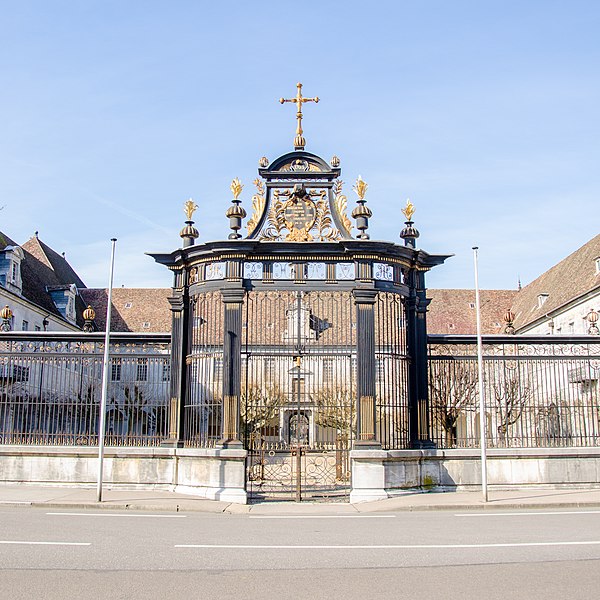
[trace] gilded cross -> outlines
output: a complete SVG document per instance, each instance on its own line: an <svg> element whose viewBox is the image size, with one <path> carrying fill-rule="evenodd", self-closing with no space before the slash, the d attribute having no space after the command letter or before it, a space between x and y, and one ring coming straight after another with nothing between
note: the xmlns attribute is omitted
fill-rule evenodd
<svg viewBox="0 0 600 600"><path fill-rule="evenodd" d="M302 84L297 82L297 97L289 99L280 98L280 103L283 104L288 102L296 104L297 108L297 125L296 136L294 139L294 145L296 150L304 150L306 142L305 138L303 137L302 122L302 104L306 102L312 102L319 103L319 97L309 98L302 97Z"/></svg>

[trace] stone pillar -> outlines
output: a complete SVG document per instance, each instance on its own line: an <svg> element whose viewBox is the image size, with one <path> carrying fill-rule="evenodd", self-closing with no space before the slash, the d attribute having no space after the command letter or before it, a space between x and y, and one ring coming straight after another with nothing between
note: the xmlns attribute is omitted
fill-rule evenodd
<svg viewBox="0 0 600 600"><path fill-rule="evenodd" d="M376 370L375 347L375 329L374 306L378 295L375 289L355 289L354 298L357 309L357 373L356 377L357 383L357 437L354 446L365 448L379 448L380 444L377 440L377 436L375 384Z"/></svg>
<svg viewBox="0 0 600 600"><path fill-rule="evenodd" d="M222 435L220 446L230 448L243 448L239 431L241 381L241 346L242 324L242 309L245 292L244 288L224 288L222 292L224 311L223 377L223 402Z"/></svg>
<svg viewBox="0 0 600 600"><path fill-rule="evenodd" d="M189 335L189 297L186 289L175 290L174 296L168 298L171 307L172 318L171 356L169 406L168 412L169 416L169 427L168 438L160 445L172 447L182 447L184 431L183 421L184 415L183 406L185 399L187 384L187 370L186 359L188 351Z"/></svg>
<svg viewBox="0 0 600 600"><path fill-rule="evenodd" d="M430 435L428 382L428 359L426 317L426 313L429 302L426 297L426 291L424 285L424 273L413 269L407 273L406 280L410 289L409 296L405 302L407 330L407 350L409 358L408 379L409 429L409 438L411 446L415 448L425 448L433 446Z"/></svg>

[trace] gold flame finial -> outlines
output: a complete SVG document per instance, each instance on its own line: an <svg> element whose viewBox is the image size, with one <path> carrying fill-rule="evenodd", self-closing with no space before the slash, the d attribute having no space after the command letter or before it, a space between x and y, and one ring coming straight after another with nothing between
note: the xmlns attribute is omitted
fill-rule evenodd
<svg viewBox="0 0 600 600"><path fill-rule="evenodd" d="M363 200L367 190L368 185L359 174L357 181L353 187L353 189L358 196L361 201Z"/></svg>
<svg viewBox="0 0 600 600"><path fill-rule="evenodd" d="M412 217L415 211L415 210L414 206L410 200L411 199L407 199L405 208L401 209L401 211L404 215L407 220L408 221L412 221Z"/></svg>
<svg viewBox="0 0 600 600"><path fill-rule="evenodd" d="M184 211L186 215L188 221L192 220L193 214L198 207L198 205L194 203L194 202L191 198L185 202L184 207Z"/></svg>
<svg viewBox="0 0 600 600"><path fill-rule="evenodd" d="M244 186L243 185L237 176L234 180L233 178L230 188L234 196L234 200L238 200Z"/></svg>

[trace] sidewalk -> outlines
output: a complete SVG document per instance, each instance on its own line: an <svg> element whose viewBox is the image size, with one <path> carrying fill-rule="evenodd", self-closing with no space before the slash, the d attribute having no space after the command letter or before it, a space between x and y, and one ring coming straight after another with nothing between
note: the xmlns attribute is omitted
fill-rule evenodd
<svg viewBox="0 0 600 600"><path fill-rule="evenodd" d="M223 513L232 514L290 515L364 514L382 512L437 510L565 509L570 508L600 508L600 489L592 490L569 489L552 490L490 491L488 503L483 503L481 491L407 493L403 495L377 501L352 505L347 503L314 503L270 502L248 505L240 505L158 490L130 490L103 488L103 502L96 502L97 493L95 488L50 487L27 485L5 485L0 485L0 506L21 506L51 508L64 510L73 509L97 510L102 509L121 510Z"/></svg>

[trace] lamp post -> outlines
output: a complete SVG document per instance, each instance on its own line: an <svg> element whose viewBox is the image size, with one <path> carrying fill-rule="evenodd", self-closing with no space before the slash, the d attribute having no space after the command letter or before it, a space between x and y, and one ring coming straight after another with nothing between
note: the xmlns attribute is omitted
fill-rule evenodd
<svg viewBox="0 0 600 600"><path fill-rule="evenodd" d="M487 475L486 438L486 423L485 404L483 380L483 356L481 326L479 285L478 278L478 247L473 247L474 259L474 269L476 300L477 336L477 354L478 376L478 383L480 406L480 433L481 467L482 491L484 502L488 502Z"/></svg>
<svg viewBox="0 0 600 600"><path fill-rule="evenodd" d="M114 265L116 239L114 237L111 241L111 255L106 320L103 365L102 391L99 420L98 447L98 466L97 499L98 503L102 501L103 470L104 448L104 441L106 425L106 415L108 384L109 370L110 366L109 359L110 337L112 296Z"/></svg>

